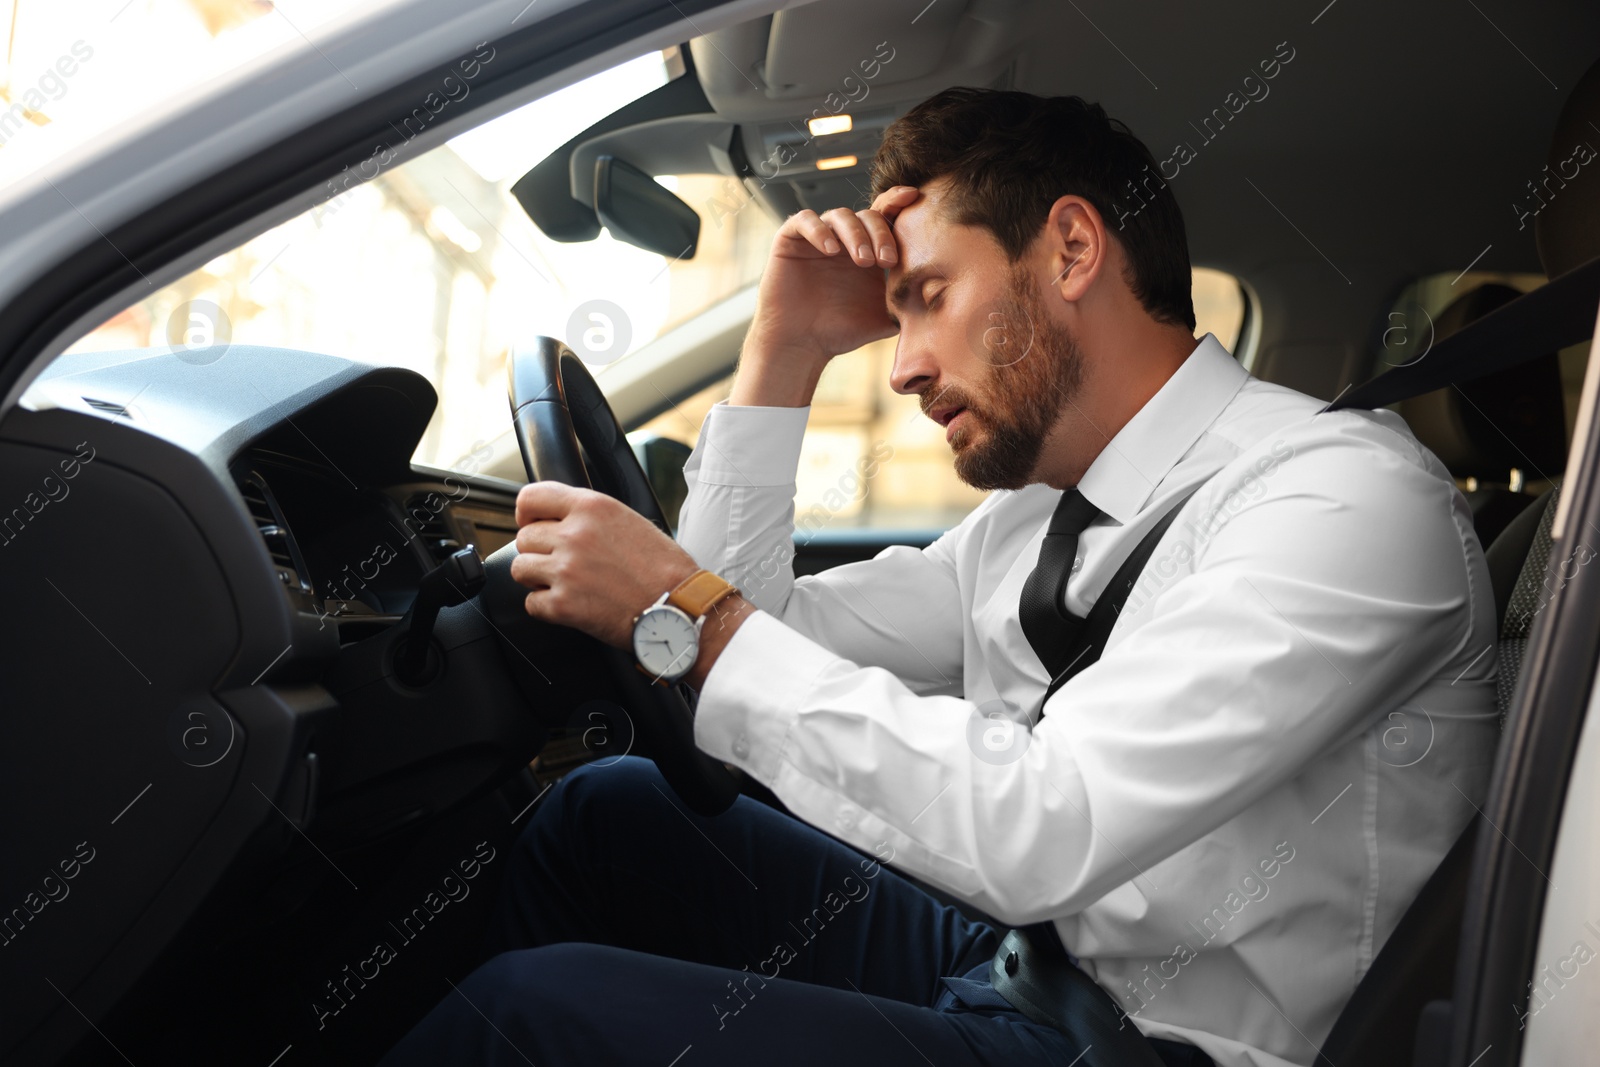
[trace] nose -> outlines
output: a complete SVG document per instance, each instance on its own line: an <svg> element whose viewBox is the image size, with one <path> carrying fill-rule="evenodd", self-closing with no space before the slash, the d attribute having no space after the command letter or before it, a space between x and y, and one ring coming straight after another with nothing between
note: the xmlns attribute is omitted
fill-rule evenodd
<svg viewBox="0 0 1600 1067"><path fill-rule="evenodd" d="M937 377L939 370L932 346L925 336L903 326L897 341L895 357L890 376L891 387L897 392L903 394L919 394L925 391Z"/></svg>

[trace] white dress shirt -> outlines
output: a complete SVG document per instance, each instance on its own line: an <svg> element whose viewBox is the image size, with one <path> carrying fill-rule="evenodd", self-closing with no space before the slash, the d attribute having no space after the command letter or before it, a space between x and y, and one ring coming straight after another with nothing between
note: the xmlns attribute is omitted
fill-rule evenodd
<svg viewBox="0 0 1600 1067"><path fill-rule="evenodd" d="M756 606L708 674L697 708L696 744L765 783L800 818L1014 925L1053 919L1063 942L1148 1034L1199 1045L1221 1066L1307 1064L1408 904L1484 798L1497 734L1495 620L1491 586L1465 501L1439 462L1391 411L1319 413L1322 401L1251 378L1210 334L1092 463L1077 488L1104 513L1082 533L1065 605L1084 616L1120 564L1175 500L1200 485L1163 538L1116 624L1102 658L1063 686L1031 721L1049 678L1019 625L1019 598L1060 493L1043 484L994 493L928 548L888 547L874 557L794 580L788 558L798 457L809 408L714 406L689 463L679 539L699 564L738 584Z"/></svg>

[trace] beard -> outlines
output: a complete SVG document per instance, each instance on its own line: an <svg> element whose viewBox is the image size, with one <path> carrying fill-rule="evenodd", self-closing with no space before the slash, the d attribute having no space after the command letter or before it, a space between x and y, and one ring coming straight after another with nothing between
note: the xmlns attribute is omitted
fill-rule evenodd
<svg viewBox="0 0 1600 1067"><path fill-rule="evenodd" d="M952 402L966 407L965 423L951 438L956 476L979 490L1018 489L1029 484L1049 431L1080 388L1084 361L1072 333L1049 315L1030 275L1017 265L1008 274L1005 294L985 321L992 324L976 342L989 369L976 393L957 386L926 391L920 398L925 413L935 402Z"/></svg>

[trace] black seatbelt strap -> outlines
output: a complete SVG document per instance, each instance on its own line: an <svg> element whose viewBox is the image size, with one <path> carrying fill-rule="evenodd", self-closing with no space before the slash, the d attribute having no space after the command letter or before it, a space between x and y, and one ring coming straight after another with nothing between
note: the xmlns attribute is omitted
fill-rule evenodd
<svg viewBox="0 0 1600 1067"><path fill-rule="evenodd" d="M1069 650L1066 667L1052 679L1029 722L1037 723L1050 696L1070 679L1099 659L1117 619L1158 543L1175 519L1178 513L1200 487L1196 486L1177 500L1149 531L1119 568L1092 607Z"/></svg>
<svg viewBox="0 0 1600 1067"><path fill-rule="evenodd" d="M1378 408L1517 365L1592 337L1600 298L1600 257L1560 276L1493 311L1433 346L1423 357L1397 367L1343 393L1323 410Z"/></svg>
<svg viewBox="0 0 1600 1067"><path fill-rule="evenodd" d="M1029 1020L1058 1029L1075 1044L1078 1057L1073 1067L1164 1067L1162 1058L1105 989L1071 962L1056 935L1040 936L1035 925L1009 931L990 964L990 985Z"/></svg>
<svg viewBox="0 0 1600 1067"><path fill-rule="evenodd" d="M1080 1053L1079 1067L1162 1067L1163 1060L1107 992L1069 959L1052 922L1044 921L1009 931L990 964L990 983L999 994L1032 1021L1058 1029L1076 1043ZM1183 494L1142 538L1095 602L1073 642L1066 667L1052 679L1030 721L1037 723L1051 694L1100 658L1115 622L1158 544L1186 503L1198 490L1198 486Z"/></svg>

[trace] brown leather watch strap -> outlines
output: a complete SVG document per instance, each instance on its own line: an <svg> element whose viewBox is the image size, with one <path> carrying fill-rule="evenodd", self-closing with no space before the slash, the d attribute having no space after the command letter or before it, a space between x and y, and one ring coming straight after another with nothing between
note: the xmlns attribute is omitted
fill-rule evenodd
<svg viewBox="0 0 1600 1067"><path fill-rule="evenodd" d="M691 575L673 589L667 597L667 603L683 611L692 619L697 619L708 612L713 606L725 598L738 592L738 588L709 570L701 569Z"/></svg>

